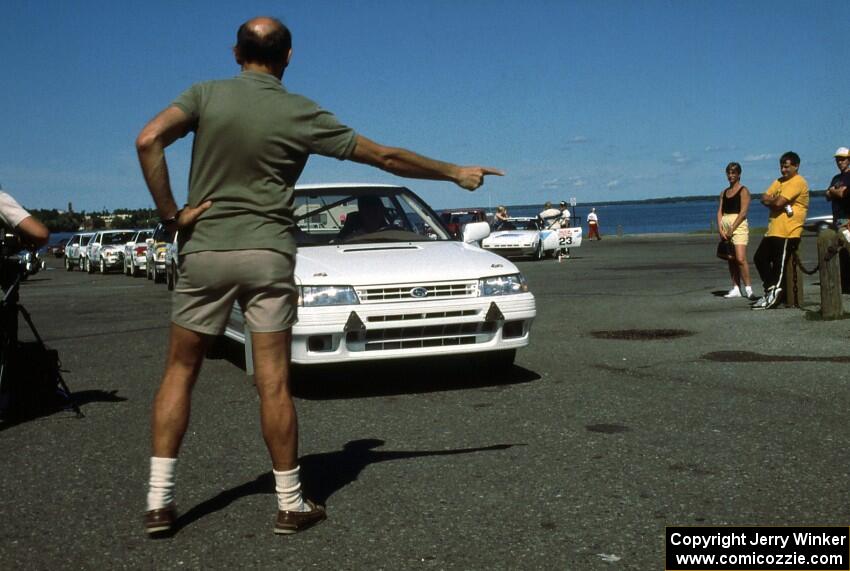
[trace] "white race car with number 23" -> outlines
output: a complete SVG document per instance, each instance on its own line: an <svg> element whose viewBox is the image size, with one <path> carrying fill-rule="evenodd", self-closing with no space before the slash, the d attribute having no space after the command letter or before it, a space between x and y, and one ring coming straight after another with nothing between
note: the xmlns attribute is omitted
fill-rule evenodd
<svg viewBox="0 0 850 571"><path fill-rule="evenodd" d="M582 238L582 227L556 228L547 228L541 219L529 217L510 217L493 232L481 242L482 248L499 254L505 257L530 257L541 259L548 255L557 256L560 251L581 246Z"/></svg>

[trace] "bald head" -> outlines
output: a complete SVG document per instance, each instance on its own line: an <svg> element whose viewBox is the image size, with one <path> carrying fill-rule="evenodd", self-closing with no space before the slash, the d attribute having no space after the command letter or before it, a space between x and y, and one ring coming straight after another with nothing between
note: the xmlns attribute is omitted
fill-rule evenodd
<svg viewBox="0 0 850 571"><path fill-rule="evenodd" d="M291 48L291 34L287 27L276 18L266 17L255 17L240 26L237 33L237 43L234 49L238 63L242 65L252 63L275 67L286 65Z"/></svg>

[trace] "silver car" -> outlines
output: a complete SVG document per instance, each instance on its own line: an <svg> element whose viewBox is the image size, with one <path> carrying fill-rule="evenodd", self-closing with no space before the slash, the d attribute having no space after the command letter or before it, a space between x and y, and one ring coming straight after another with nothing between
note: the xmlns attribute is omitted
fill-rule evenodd
<svg viewBox="0 0 850 571"><path fill-rule="evenodd" d="M147 239L146 264L145 270L147 279L152 279L158 283L163 281L167 281L170 266L174 257L173 252L176 248L176 236L167 230L165 226L159 224L154 231L153 236Z"/></svg>
<svg viewBox="0 0 850 571"><path fill-rule="evenodd" d="M147 244L146 240L153 237L154 228L135 231L130 241L127 242L124 247L124 271L125 275L136 277L141 275L146 271L147 263Z"/></svg>
<svg viewBox="0 0 850 571"><path fill-rule="evenodd" d="M96 233L87 246L87 256L86 269L90 274L96 270L103 274L110 270L123 267L124 246L133 236L133 230L104 230Z"/></svg>
<svg viewBox="0 0 850 571"><path fill-rule="evenodd" d="M93 232L76 233L70 238L66 246L65 253L65 267L67 271L72 271L75 267L81 270L85 269L84 260L85 262L85 249L94 234Z"/></svg>

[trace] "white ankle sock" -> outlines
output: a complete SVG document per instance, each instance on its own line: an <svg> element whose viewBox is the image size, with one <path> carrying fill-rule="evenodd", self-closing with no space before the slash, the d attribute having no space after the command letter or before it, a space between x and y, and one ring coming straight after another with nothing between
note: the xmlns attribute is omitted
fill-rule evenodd
<svg viewBox="0 0 850 571"><path fill-rule="evenodd" d="M149 491L147 497L147 509L151 510L163 508L174 500L176 458L169 458L151 457L151 461L149 485Z"/></svg>
<svg viewBox="0 0 850 571"><path fill-rule="evenodd" d="M279 510L288 511L309 511L310 509L304 501L301 493L300 472L300 466L296 466L294 469L287 471L279 471L273 470L276 486L275 488L276 492Z"/></svg>
<svg viewBox="0 0 850 571"><path fill-rule="evenodd" d="M753 291L751 286L745 286L745 292L748 297L750 297L753 295Z"/></svg>

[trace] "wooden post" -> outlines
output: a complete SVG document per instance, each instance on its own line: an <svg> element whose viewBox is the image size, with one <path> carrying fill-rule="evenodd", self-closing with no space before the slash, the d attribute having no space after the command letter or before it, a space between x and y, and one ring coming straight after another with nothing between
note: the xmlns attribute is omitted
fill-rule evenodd
<svg viewBox="0 0 850 571"><path fill-rule="evenodd" d="M785 262L785 267L783 273L785 277L785 282L783 286L785 293L785 307L801 307L804 298L803 283L803 274L799 265L797 263L796 254L787 256Z"/></svg>
<svg viewBox="0 0 850 571"><path fill-rule="evenodd" d="M830 229L820 232L817 239L821 300L821 314L824 319L835 319L843 316L843 305L841 295L841 285L839 265L839 259L837 251L840 247L837 243L837 233Z"/></svg>

